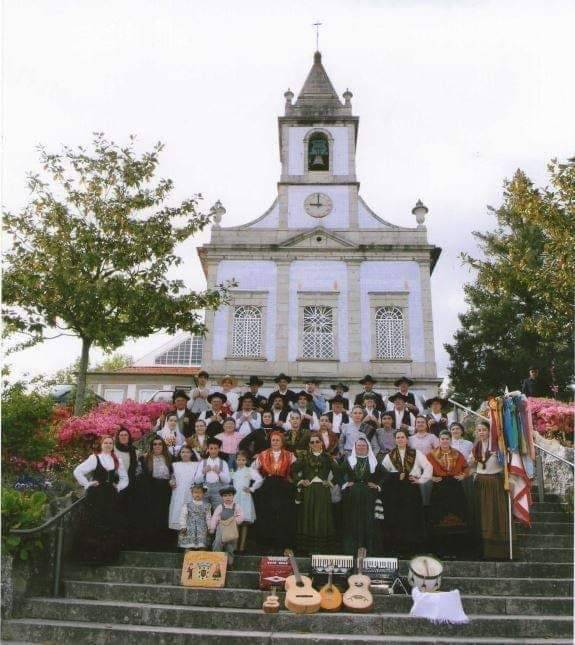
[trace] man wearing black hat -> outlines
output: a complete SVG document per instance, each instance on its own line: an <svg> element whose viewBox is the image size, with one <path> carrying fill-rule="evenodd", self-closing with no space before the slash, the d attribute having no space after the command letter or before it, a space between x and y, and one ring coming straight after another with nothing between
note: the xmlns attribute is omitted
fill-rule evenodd
<svg viewBox="0 0 575 645"><path fill-rule="evenodd" d="M178 430L186 438L190 436L194 433L194 427L197 416L188 409L187 406L190 396L183 390L175 390L172 399L174 407L173 411L167 414L175 414L177 417ZM164 426L167 416L164 412L159 418L154 430L161 430Z"/></svg>
<svg viewBox="0 0 575 645"><path fill-rule="evenodd" d="M260 413L254 410L255 397L249 392L240 397L239 402L240 410L232 415L236 423L236 429L242 436L246 436L261 426L261 418Z"/></svg>
<svg viewBox="0 0 575 645"><path fill-rule="evenodd" d="M448 418L446 412L449 406L449 402L445 399L437 396L425 401L425 406L431 411L427 414L428 428L431 433L438 437L441 431L448 431Z"/></svg>
<svg viewBox="0 0 575 645"><path fill-rule="evenodd" d="M340 382L339 383L330 385L330 388L335 391L335 397L339 396L343 402L343 407L347 412L349 409L349 399L343 396L350 388L344 384ZM331 409L333 409L331 405L333 398L327 402Z"/></svg>
<svg viewBox="0 0 575 645"><path fill-rule="evenodd" d="M385 410L385 404L381 395L373 391L373 385L378 382L370 375L366 375L358 382L364 387L364 391L359 394L355 397L354 405L364 407L364 398L366 393L372 393L375 397L375 406L377 410L381 412Z"/></svg>
<svg viewBox="0 0 575 645"><path fill-rule="evenodd" d="M281 372L274 380L278 387L273 393L278 393L281 395L284 402L284 407L289 409L293 407L297 401L297 397L296 393L292 390L288 388L288 384L293 380L288 376Z"/></svg>
<svg viewBox="0 0 575 645"><path fill-rule="evenodd" d="M223 404L227 401L227 396L220 392L214 392L207 397L207 399L210 404L211 409L206 411L202 412L199 418L206 422L206 435L209 437L214 437L223 431L223 423L227 416L222 408Z"/></svg>
<svg viewBox="0 0 575 645"><path fill-rule="evenodd" d="M529 369L529 377L522 382L521 391L526 397L545 397L550 395L546 388L539 375L539 368L535 366L531 366Z"/></svg>
<svg viewBox="0 0 575 645"><path fill-rule="evenodd" d="M406 409L414 415L418 415L420 411L416 401L415 395L409 391L409 387L415 383L412 380L404 376L395 381L394 384L399 390L394 394L401 394L406 400ZM388 410L393 410L393 406L388 406ZM390 396L387 402L393 403Z"/></svg>
<svg viewBox="0 0 575 645"><path fill-rule="evenodd" d="M250 393L254 396L254 407L260 414L267 406L267 399L262 395L258 394L259 388L263 385L263 381L256 376L250 376L250 380L245 384L248 385Z"/></svg>
<svg viewBox="0 0 575 645"><path fill-rule="evenodd" d="M324 416L328 417L331 424L331 431L338 435L341 430L341 425L349 423L349 415L344 409L344 401L349 401L338 395L337 395L331 399L331 410Z"/></svg>
<svg viewBox="0 0 575 645"><path fill-rule="evenodd" d="M270 394L268 401L272 415L274 425L278 425L285 426L289 409L284 402L285 400L279 392L275 391Z"/></svg>
<svg viewBox="0 0 575 645"><path fill-rule="evenodd" d="M285 427L287 431L291 426L291 418L292 412L296 414L298 411L301 419L300 427L304 430L309 430L314 431L319 430L319 421L317 415L313 409L312 396L302 389L297 395L297 402L295 407L292 411L288 412Z"/></svg>
<svg viewBox="0 0 575 645"><path fill-rule="evenodd" d="M397 393L388 399L393 403L394 407L392 411L393 419L393 423L392 425L394 429L399 429L401 428L407 431L410 435L413 434L415 427L415 416L411 413L409 411L406 406L407 402L407 397L406 397L400 393Z"/></svg>

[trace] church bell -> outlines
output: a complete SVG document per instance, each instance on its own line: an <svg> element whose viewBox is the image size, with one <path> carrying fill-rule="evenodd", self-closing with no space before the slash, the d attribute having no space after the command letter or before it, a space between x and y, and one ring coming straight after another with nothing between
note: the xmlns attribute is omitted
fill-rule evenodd
<svg viewBox="0 0 575 645"><path fill-rule="evenodd" d="M318 154L314 156L312 163L312 165L323 165L323 157L320 155Z"/></svg>

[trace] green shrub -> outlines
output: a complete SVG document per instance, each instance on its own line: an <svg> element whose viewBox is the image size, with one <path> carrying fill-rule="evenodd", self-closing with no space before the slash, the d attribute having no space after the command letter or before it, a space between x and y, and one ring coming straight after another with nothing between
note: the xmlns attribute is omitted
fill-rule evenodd
<svg viewBox="0 0 575 645"><path fill-rule="evenodd" d="M56 437L51 428L51 422L54 405L52 397L42 395L37 392L26 392L24 383L17 383L11 386L6 387L2 394L2 446L4 462L9 457L15 457L33 462L41 459L53 451L56 445Z"/></svg>
<svg viewBox="0 0 575 645"><path fill-rule="evenodd" d="M44 519L47 506L47 495L42 492L25 493L3 488L1 496L2 538L2 549L4 554L11 554L22 560L26 560L43 549L42 534L28 537L11 535L10 530L32 528L40 525Z"/></svg>

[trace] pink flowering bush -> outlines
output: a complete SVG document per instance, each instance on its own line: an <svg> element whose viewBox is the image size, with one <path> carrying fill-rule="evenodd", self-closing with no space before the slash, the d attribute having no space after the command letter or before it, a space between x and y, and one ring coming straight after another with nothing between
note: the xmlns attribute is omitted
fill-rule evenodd
<svg viewBox="0 0 575 645"><path fill-rule="evenodd" d="M572 441L574 428L575 405L571 403L567 403L545 398L529 398L529 407L532 415L534 430L544 436Z"/></svg>
<svg viewBox="0 0 575 645"><path fill-rule="evenodd" d="M80 440L90 440L103 435L113 435L121 427L125 428L131 433L133 440L137 441L149 433L159 416L170 409L170 404L165 402L137 403L129 400L121 404L113 403L102 403L81 417L71 417L64 420L58 429L58 438L60 443L65 445Z"/></svg>

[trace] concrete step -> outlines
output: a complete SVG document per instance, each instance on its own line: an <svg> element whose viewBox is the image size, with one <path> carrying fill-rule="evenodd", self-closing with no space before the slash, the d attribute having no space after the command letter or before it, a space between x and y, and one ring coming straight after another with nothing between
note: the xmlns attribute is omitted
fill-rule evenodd
<svg viewBox="0 0 575 645"><path fill-rule="evenodd" d="M567 513L572 514L572 510L567 502L559 502L547 501L547 500L542 503L538 502L537 499L536 494L532 494L532 498L535 502L531 505L531 509L537 511L562 511Z"/></svg>
<svg viewBox="0 0 575 645"><path fill-rule="evenodd" d="M444 575L495 577L499 576L514 577L570 577L573 573L573 566L553 563L548 556L542 564L515 562L457 561L444 561ZM160 552L126 552L121 553L120 565L142 567L181 568L183 557L182 553ZM261 555L242 555L235 558L235 569L245 571L258 571ZM303 572L309 572L311 568L311 558L297 558L298 565ZM402 575L407 575L409 562L405 560L400 560L400 571Z"/></svg>
<svg viewBox="0 0 575 645"><path fill-rule="evenodd" d="M3 622L3 632L6 637L21 640L25 638L32 642L43 643L51 642L92 645L96 644L131 645L188 645L193 642L202 645L235 645L239 643L249 643L255 645L310 645L314 644L329 645L344 645L348 643L407 643L414 644L433 643L439 645L450 643L461 643L467 645L505 645L509 644L540 645L572 645L572 638L522 638L450 636L443 635L439 639L435 636L362 635L344 634L340 635L299 633L283 634L275 631L263 632L216 629L207 632L202 629L175 627L144 626L108 623L108 624L68 621L28 619L18 619Z"/></svg>
<svg viewBox="0 0 575 645"><path fill-rule="evenodd" d="M515 540L518 546L523 546L536 547L547 546L551 548L572 548L574 541L573 536L566 535L544 534L533 534L523 531L515 534Z"/></svg>
<svg viewBox="0 0 575 645"><path fill-rule="evenodd" d="M564 522L537 522L532 525L531 528L523 527L523 525L518 524L516 529L518 533L530 534L531 535L541 534L566 535L573 536L573 523L566 521Z"/></svg>
<svg viewBox="0 0 575 645"><path fill-rule="evenodd" d="M70 598L146 603L154 602L160 604L212 607L231 607L260 610L263 601L268 594L260 590L223 588L219 589L208 589L194 588L171 585L158 585L152 586L141 584L79 581L75 580L65 580L65 595ZM571 615L574 600L570 598L504 596L470 595L462 597L464 609L470 615L476 614ZM374 611L392 613L400 612L408 613L412 605L412 597L404 595L385 595L374 592ZM283 598L283 592L278 593Z"/></svg>
<svg viewBox="0 0 575 645"><path fill-rule="evenodd" d="M573 548L558 548L536 547L527 547L519 546L516 550L517 559L527 562L540 563L544 563L547 561L558 563L562 562L568 565L573 563Z"/></svg>
<svg viewBox="0 0 575 645"><path fill-rule="evenodd" d="M556 522L573 524L573 517L564 511L555 511L532 509L530 514L532 523L541 523Z"/></svg>
<svg viewBox="0 0 575 645"><path fill-rule="evenodd" d="M549 579L528 577L512 578L480 577L458 577L444 576L442 586L444 590L458 588L462 593L481 594L486 590L496 595L515 595L519 596L538 595L558 595L563 596L572 595L572 578ZM108 566L99 568L83 567L67 570L65 578L98 581L134 583L156 585L160 584L179 585L181 577L181 569L165 568ZM231 588L258 589L258 572L234 570L228 573L226 579L226 587Z"/></svg>
<svg viewBox="0 0 575 645"><path fill-rule="evenodd" d="M570 617L510 615L478 615L467 625L456 625L436 624L425 620L412 618L405 614L355 614L343 612L328 614L321 613L306 615L282 611L275 616L248 609L193 607L182 605L163 605L143 603L119 603L107 601L41 598L31 598L26 605L26 617L58 621L66 611L67 617L83 622L104 622L208 629L223 629L268 631L348 634L422 636L469 636L528 637L536 633L539 637L552 638L566 638L572 636L572 621Z"/></svg>

